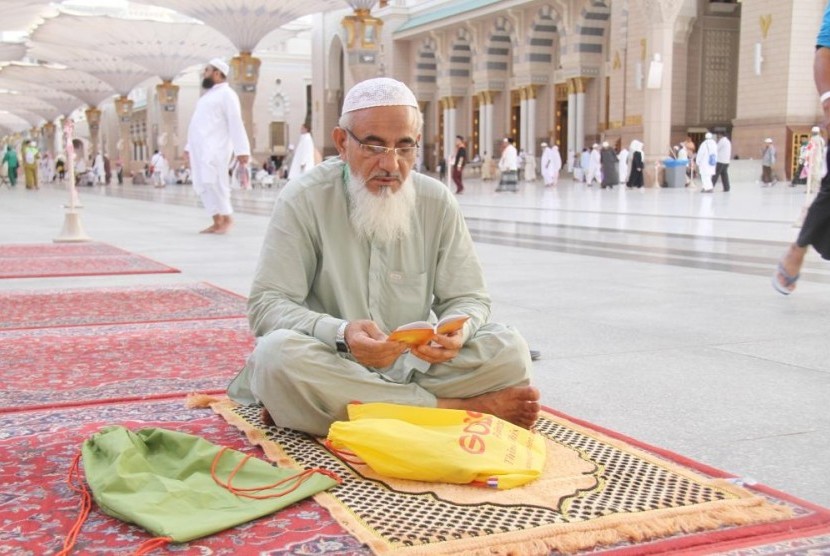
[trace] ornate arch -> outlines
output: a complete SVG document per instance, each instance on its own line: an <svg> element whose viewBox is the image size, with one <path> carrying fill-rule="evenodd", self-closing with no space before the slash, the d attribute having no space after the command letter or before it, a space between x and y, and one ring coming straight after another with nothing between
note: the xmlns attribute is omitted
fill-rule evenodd
<svg viewBox="0 0 830 556"><path fill-rule="evenodd" d="M498 17L494 23L493 28L485 43L484 52L484 68L490 75L507 75L510 67L511 53L513 46L511 38L512 25L508 19L504 17Z"/></svg>
<svg viewBox="0 0 830 556"><path fill-rule="evenodd" d="M469 31L463 28L460 28L450 47L448 70L449 78L461 78L470 79L472 70L472 56L471 39Z"/></svg>
<svg viewBox="0 0 830 556"><path fill-rule="evenodd" d="M437 80L437 61L436 52L437 50L435 41L431 38L427 38L419 45L416 57L415 78L415 82L419 84L426 84L435 85Z"/></svg>
<svg viewBox="0 0 830 556"><path fill-rule="evenodd" d="M576 54L594 54L601 55L603 51L606 35L609 27L611 14L610 0L589 0L583 7L577 18L569 48Z"/></svg>
<svg viewBox="0 0 830 556"><path fill-rule="evenodd" d="M535 15L531 24L528 40L527 61L537 63L552 64L558 60L553 59L556 52L555 46L564 34L564 27L560 15L550 6L543 6Z"/></svg>

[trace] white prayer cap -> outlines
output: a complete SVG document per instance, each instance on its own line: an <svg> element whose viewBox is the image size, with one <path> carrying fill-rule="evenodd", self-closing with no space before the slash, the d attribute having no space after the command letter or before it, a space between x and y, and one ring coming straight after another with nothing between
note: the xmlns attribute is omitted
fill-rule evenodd
<svg viewBox="0 0 830 556"><path fill-rule="evenodd" d="M763 141L766 143L771 143L774 141L770 138L767 138Z"/></svg>
<svg viewBox="0 0 830 556"><path fill-rule="evenodd" d="M712 133L711 132L707 132L705 135L705 139L712 139L713 137Z"/></svg>
<svg viewBox="0 0 830 556"><path fill-rule="evenodd" d="M227 78L229 75L229 65L220 58L216 57L211 59L208 64L223 73Z"/></svg>
<svg viewBox="0 0 830 556"><path fill-rule="evenodd" d="M813 126L811 130L812 135L813 134L817 134L820 133L820 128L817 126Z"/></svg>
<svg viewBox="0 0 830 556"><path fill-rule="evenodd" d="M541 147L547 147L548 145L548 143L546 142L542 142L541 145Z"/></svg>
<svg viewBox="0 0 830 556"><path fill-rule="evenodd" d="M414 93L403 83L392 78L380 77L364 80L354 85L347 93L345 97L342 110L344 114L352 111L381 106L409 106L419 109Z"/></svg>
<svg viewBox="0 0 830 556"><path fill-rule="evenodd" d="M598 143L594 143L592 146L593 149L597 149L601 147L600 146Z"/></svg>
<svg viewBox="0 0 830 556"><path fill-rule="evenodd" d="M609 146L609 142L607 141L603 141L602 146L604 148L608 148Z"/></svg>

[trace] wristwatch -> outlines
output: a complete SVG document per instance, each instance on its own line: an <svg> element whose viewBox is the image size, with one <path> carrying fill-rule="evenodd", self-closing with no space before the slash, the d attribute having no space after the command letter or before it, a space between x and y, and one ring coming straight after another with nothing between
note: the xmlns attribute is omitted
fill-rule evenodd
<svg viewBox="0 0 830 556"><path fill-rule="evenodd" d="M340 353L350 353L350 349L345 336L345 332L348 325L350 321L343 321L337 330L335 338L336 350Z"/></svg>

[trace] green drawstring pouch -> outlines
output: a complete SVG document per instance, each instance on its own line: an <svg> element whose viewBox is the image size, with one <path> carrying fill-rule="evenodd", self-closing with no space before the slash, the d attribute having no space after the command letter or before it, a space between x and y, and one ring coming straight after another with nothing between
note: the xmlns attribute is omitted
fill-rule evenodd
<svg viewBox="0 0 830 556"><path fill-rule="evenodd" d="M106 514L140 526L157 536L181 543L209 535L272 513L293 503L338 484L337 476L325 470L299 470L277 468L266 462L229 449L220 447L194 435L158 428L148 428L133 432L123 427L115 426L103 429L84 442L81 452L86 479L95 501Z"/></svg>

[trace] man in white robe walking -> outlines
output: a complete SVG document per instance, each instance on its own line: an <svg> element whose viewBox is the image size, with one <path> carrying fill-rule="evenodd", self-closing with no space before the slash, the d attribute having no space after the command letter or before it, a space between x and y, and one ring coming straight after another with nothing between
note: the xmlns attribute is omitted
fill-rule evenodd
<svg viewBox="0 0 830 556"><path fill-rule="evenodd" d="M194 190L199 194L205 208L213 219L213 224L200 233L224 234L232 227L229 164L233 154L241 165L247 164L250 157L250 146L242 119L239 97L226 81L229 70L228 64L219 58L213 58L204 69L202 87L207 90L199 99L189 126L185 157L191 167L191 174Z"/></svg>
<svg viewBox="0 0 830 556"><path fill-rule="evenodd" d="M300 136L292 158L291 164L288 175L288 179L292 179L297 177L310 170L315 164L315 148L312 137L307 126L302 123Z"/></svg>
<svg viewBox="0 0 830 556"><path fill-rule="evenodd" d="M541 160L541 170L545 186L553 186L557 185L559 175L562 165L561 157L557 146L550 147L546 142L541 144L543 150Z"/></svg>
<svg viewBox="0 0 830 556"><path fill-rule="evenodd" d="M701 193L711 193L714 188L712 179L715 173L717 164L717 145L714 141L712 133L707 132L704 140L697 152L695 161L701 178L702 186Z"/></svg>

